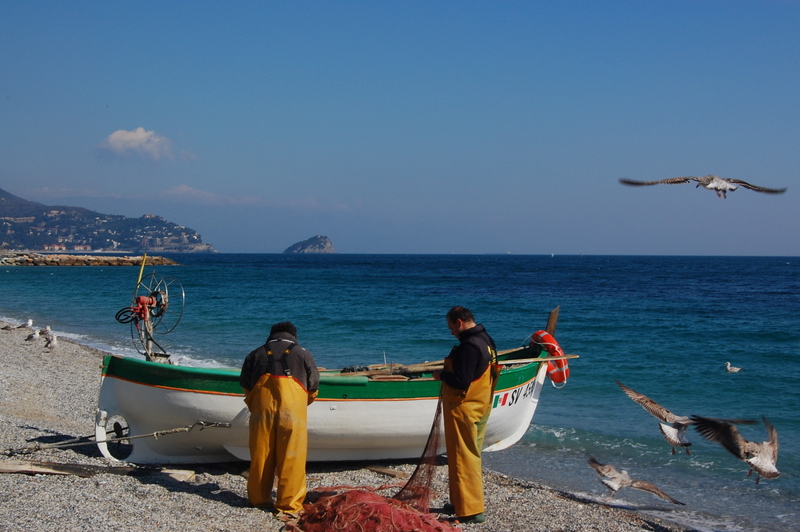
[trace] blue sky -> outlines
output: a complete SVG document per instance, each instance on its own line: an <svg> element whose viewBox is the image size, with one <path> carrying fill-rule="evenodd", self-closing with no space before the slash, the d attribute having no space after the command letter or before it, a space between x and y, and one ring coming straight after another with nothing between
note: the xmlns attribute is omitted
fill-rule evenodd
<svg viewBox="0 0 800 532"><path fill-rule="evenodd" d="M222 252L276 252L316 234L328 235L340 253L420 253L800 255L800 1L560 2L2 2L0 12L0 188L27 199L51 205L77 205L113 215L158 214L195 230ZM713 174L789 191L775 196L739 189L723 200L691 184L637 188L619 185L618 178L652 179Z"/></svg>

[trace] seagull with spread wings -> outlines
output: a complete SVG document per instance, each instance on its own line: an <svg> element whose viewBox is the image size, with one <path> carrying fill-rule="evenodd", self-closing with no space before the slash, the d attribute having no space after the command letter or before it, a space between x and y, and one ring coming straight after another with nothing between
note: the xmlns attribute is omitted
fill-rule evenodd
<svg viewBox="0 0 800 532"><path fill-rule="evenodd" d="M600 481L613 491L606 500L610 500L617 491L623 488L628 487L650 492L674 504L681 505L686 504L672 498L650 482L631 478L626 470L619 471L613 466L600 463L594 457L590 457L588 463L601 477Z"/></svg>
<svg viewBox="0 0 800 532"><path fill-rule="evenodd" d="M635 402L641 406L649 413L659 420L659 429L667 442L672 446L672 454L676 454L676 447L684 447L689 456L691 453L688 447L692 445L685 435L686 431L692 420L686 416L677 416L662 406L643 394L639 393L615 380L616 384Z"/></svg>
<svg viewBox="0 0 800 532"><path fill-rule="evenodd" d="M762 417L769 439L760 443L749 441L742 437L734 424L729 420L720 419L697 416L692 416L695 428L702 436L710 441L716 442L736 457L749 465L750 469L747 475L751 475L754 470L757 474L755 481L757 485L761 477L772 479L779 477L780 473L776 466L779 446L777 432L773 425L764 417Z"/></svg>
<svg viewBox="0 0 800 532"><path fill-rule="evenodd" d="M787 188L777 189L767 188L754 185L738 179L722 178L715 175L707 175L699 177L689 176L671 178L652 181L641 181L626 179L619 179L620 183L635 186L646 186L660 184L679 184L697 182L696 188L702 186L707 189L716 191L719 198L726 199L726 192L738 190L739 186L759 192L773 194L780 194L785 192Z"/></svg>

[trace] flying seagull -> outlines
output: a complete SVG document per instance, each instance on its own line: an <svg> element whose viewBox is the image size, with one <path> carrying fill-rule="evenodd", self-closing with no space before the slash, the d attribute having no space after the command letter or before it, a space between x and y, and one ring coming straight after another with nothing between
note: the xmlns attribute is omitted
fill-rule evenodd
<svg viewBox="0 0 800 532"><path fill-rule="evenodd" d="M755 481L757 485L761 477L772 479L779 477L780 473L776 467L779 446L777 432L773 425L764 417L762 417L769 439L761 443L752 442L743 438L733 423L727 420L697 416L692 416L696 430L705 438L711 441L719 443L732 454L749 465L750 469L747 475L751 475L754 470L757 474Z"/></svg>
<svg viewBox="0 0 800 532"><path fill-rule="evenodd" d="M630 398L641 406L649 413L660 420L659 429L666 440L672 447L672 455L676 454L676 447L684 447L687 455L691 454L689 447L691 444L685 436L686 430L693 420L686 416L677 416L665 408L648 397L635 391L616 380L616 383Z"/></svg>
<svg viewBox="0 0 800 532"><path fill-rule="evenodd" d="M727 372L730 372L735 373L740 371L742 369L739 367L731 366L730 362L726 362L726 368Z"/></svg>
<svg viewBox="0 0 800 532"><path fill-rule="evenodd" d="M750 184L742 180L725 178L714 175L707 175L700 177L689 176L670 178L661 180L649 181L641 181L625 179L619 179L620 183L635 186L643 186L659 184L677 184L688 183L692 181L697 182L696 188L702 186L707 189L716 191L718 197L725 199L728 191L735 191L741 186L745 188L759 192L774 194L780 194L785 192L787 188L777 189L766 188Z"/></svg>
<svg viewBox="0 0 800 532"><path fill-rule="evenodd" d="M628 487L650 492L661 498L678 505L684 505L686 504L676 500L669 496L653 484L649 482L640 480L632 479L626 470L619 471L613 466L600 463L594 457L590 457L588 463L601 477L600 481L613 491L606 500L610 500L617 491L623 488Z"/></svg>

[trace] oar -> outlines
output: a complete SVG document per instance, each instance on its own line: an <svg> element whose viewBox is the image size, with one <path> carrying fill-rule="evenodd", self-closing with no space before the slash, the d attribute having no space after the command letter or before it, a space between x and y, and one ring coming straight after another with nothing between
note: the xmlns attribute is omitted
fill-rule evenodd
<svg viewBox="0 0 800 532"><path fill-rule="evenodd" d="M565 354L567 355L554 356L550 356L538 358L517 359L498 361L497 364L501 365L524 364L535 362L546 362L551 360L564 359L570 359L579 358L579 355L571 354Z"/></svg>

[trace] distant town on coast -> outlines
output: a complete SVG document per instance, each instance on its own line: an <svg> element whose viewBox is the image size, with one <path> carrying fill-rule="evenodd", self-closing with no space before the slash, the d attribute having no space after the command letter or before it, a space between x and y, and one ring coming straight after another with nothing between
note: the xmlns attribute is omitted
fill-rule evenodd
<svg viewBox="0 0 800 532"><path fill-rule="evenodd" d="M65 206L49 206L20 198L0 189L0 249L11 250L32 250L46 252L69 252L156 253L160 252L205 253L216 252L213 246L203 242L200 234L193 229L170 222L158 215L146 214L139 218L129 218L124 216L103 214L85 208Z"/></svg>
<svg viewBox="0 0 800 532"><path fill-rule="evenodd" d="M51 253L98 254L209 253L218 252L211 244L203 243L201 235L193 229L173 223L158 215L146 214L138 218L104 214L80 207L62 206L50 206L20 198L0 188L0 250L7 253L28 251L47 254ZM326 254L337 253L328 236L316 235L306 240L293 244L284 250L283 254Z"/></svg>

